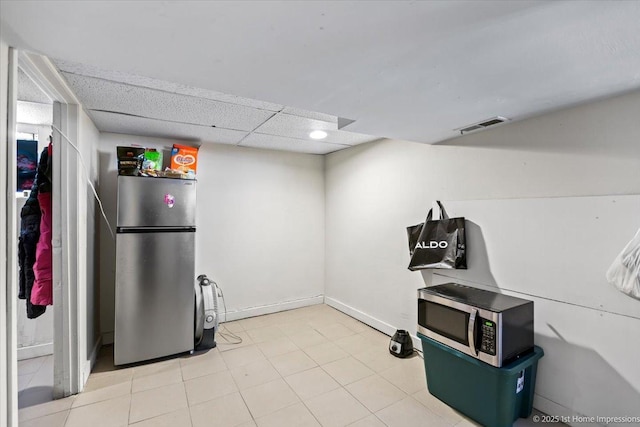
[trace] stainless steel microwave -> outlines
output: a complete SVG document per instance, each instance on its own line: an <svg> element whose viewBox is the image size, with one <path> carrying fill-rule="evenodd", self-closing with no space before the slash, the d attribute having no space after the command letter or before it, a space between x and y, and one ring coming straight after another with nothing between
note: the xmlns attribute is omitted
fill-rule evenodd
<svg viewBox="0 0 640 427"><path fill-rule="evenodd" d="M532 301L453 283L447 283L418 290L418 331L423 335L496 367L501 367L533 349L533 321L534 317Z"/></svg>

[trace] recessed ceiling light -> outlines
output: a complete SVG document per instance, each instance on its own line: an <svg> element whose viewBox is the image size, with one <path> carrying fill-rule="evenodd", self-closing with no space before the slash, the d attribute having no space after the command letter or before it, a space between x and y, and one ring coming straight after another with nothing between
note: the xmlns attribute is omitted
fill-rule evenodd
<svg viewBox="0 0 640 427"><path fill-rule="evenodd" d="M313 139L319 140L323 139L327 137L327 133L325 131L319 130L315 130L311 132L310 132L309 136Z"/></svg>

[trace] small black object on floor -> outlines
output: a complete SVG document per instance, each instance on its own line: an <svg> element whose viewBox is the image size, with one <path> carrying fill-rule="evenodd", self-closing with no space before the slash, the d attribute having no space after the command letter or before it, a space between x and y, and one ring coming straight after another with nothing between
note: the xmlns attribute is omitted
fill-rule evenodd
<svg viewBox="0 0 640 427"><path fill-rule="evenodd" d="M395 356L400 358L404 358L408 357L412 355L414 350L412 340L409 334L406 330L397 330L391 339L389 346L389 350L391 354Z"/></svg>

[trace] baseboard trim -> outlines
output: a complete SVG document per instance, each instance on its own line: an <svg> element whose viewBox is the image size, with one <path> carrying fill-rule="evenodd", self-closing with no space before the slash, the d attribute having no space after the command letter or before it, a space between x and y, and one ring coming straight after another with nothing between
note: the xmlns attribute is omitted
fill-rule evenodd
<svg viewBox="0 0 640 427"><path fill-rule="evenodd" d="M350 316L391 337L397 329L391 325L381 320L367 314L355 308L341 302L333 298L325 296L325 303L330 306Z"/></svg>
<svg viewBox="0 0 640 427"><path fill-rule="evenodd" d="M323 303L324 298L321 294L317 296L311 297L277 303L260 306L252 307L229 311L226 314L221 312L221 318L227 322L252 317L279 312Z"/></svg>
<svg viewBox="0 0 640 427"><path fill-rule="evenodd" d="M48 343L44 344L36 345L33 346L21 347L17 349L17 359L22 360L49 355L53 355L53 343Z"/></svg>
<svg viewBox="0 0 640 427"><path fill-rule="evenodd" d="M102 345L102 336L99 336L92 350L89 360L85 362L82 372L82 377L79 386L79 392L82 391L96 362L99 351Z"/></svg>
<svg viewBox="0 0 640 427"><path fill-rule="evenodd" d="M398 328L348 305L330 297L325 297L325 303L330 306L356 319L381 332L391 337L392 337L399 328ZM422 341L415 335L410 334L415 349L422 349Z"/></svg>

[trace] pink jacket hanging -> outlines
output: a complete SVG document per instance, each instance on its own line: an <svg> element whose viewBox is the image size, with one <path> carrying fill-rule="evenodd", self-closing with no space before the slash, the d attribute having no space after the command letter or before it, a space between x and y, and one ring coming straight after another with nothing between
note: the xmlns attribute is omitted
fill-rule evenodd
<svg viewBox="0 0 640 427"><path fill-rule="evenodd" d="M41 213L40 236L37 244L36 253L36 260L33 268L35 279L33 285L31 296L31 303L37 305L52 305L53 301L52 292L52 211L51 192L47 193L38 193L38 199L41 209Z"/></svg>

